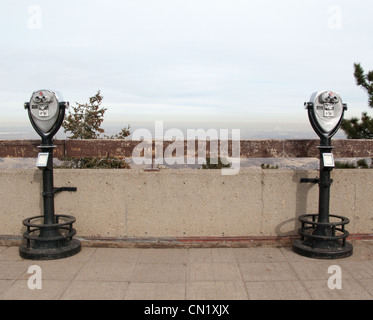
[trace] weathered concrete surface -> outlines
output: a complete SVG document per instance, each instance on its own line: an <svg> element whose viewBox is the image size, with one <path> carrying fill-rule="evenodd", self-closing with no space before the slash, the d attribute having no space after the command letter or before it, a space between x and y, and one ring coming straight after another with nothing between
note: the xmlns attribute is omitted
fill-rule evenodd
<svg viewBox="0 0 373 320"><path fill-rule="evenodd" d="M300 182L301 178L314 178L318 176L318 171L310 170L277 170L241 169L238 175L222 176L220 170L162 170L158 172L145 172L141 170L88 170L58 169L54 171L55 187L70 186L78 188L77 192L63 192L55 196L55 214L67 214L76 217L77 236L98 239L143 239L206 238L275 237L296 235L299 227L298 215L318 212L318 185ZM42 200L41 191L42 172L37 169L25 170L0 170L0 236L21 236L23 231L22 219L42 214ZM373 234L373 199L370 195L373 187L373 170L332 170L333 183L331 189L331 213L348 217L351 221L346 228L351 234Z"/></svg>

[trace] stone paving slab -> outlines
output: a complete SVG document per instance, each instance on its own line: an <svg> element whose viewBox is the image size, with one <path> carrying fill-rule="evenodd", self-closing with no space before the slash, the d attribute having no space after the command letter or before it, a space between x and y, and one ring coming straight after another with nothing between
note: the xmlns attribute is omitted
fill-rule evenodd
<svg viewBox="0 0 373 320"><path fill-rule="evenodd" d="M210 248L168 248L162 249L118 248L102 248L82 247L82 251L74 256L63 259L47 261L24 260L19 256L18 247L10 247L0 246L0 300L106 300L284 300L333 300L353 299L373 300L373 243L360 241L354 244L354 254L348 258L332 260L320 260L308 258L295 254L290 247ZM341 288L330 289L329 284L336 285L335 272L328 272L331 266L339 266L341 273ZM31 287L36 284L35 272L29 272L29 267L34 265L39 266L41 273L41 289Z"/></svg>

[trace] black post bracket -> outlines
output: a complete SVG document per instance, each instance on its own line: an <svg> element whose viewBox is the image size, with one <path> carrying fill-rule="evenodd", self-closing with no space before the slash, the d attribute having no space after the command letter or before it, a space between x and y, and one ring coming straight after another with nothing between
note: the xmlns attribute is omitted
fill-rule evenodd
<svg viewBox="0 0 373 320"><path fill-rule="evenodd" d="M319 184L321 186L329 186L333 183L333 179L331 179L328 181L326 181L320 182L320 179L318 178L301 178L300 181L300 183L310 183Z"/></svg>
<svg viewBox="0 0 373 320"><path fill-rule="evenodd" d="M54 194L56 194L63 191L68 191L73 192L77 191L77 188L75 187L61 187L57 188L54 188Z"/></svg>
<svg viewBox="0 0 373 320"><path fill-rule="evenodd" d="M319 178L301 178L300 181L300 183L315 183L313 184L319 183L320 179L319 181Z"/></svg>
<svg viewBox="0 0 373 320"><path fill-rule="evenodd" d="M69 191L73 192L77 191L77 188L75 187L61 187L59 188L53 188L53 191L51 192L42 192L42 195L45 197L54 197L54 195L63 191Z"/></svg>

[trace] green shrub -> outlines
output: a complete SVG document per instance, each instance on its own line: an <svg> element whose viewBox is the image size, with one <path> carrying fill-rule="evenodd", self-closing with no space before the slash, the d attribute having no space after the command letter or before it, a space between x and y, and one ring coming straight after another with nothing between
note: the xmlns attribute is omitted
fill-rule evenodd
<svg viewBox="0 0 373 320"><path fill-rule="evenodd" d="M261 166L262 169L276 169L280 168L277 166L279 165L273 166L269 164L266 164L262 163Z"/></svg>
<svg viewBox="0 0 373 320"><path fill-rule="evenodd" d="M91 157L86 158L67 158L63 159L63 163L60 165L54 167L58 168L81 169L130 169L130 165L126 162L124 158L120 157L107 157L103 158Z"/></svg>
<svg viewBox="0 0 373 320"><path fill-rule="evenodd" d="M204 164L202 165L202 169L216 169L227 168L231 167L231 163L227 163L226 159L225 158L223 162L220 157L219 157L216 162L216 158L212 159L215 161L211 161L211 159L210 158L206 158L206 164ZM213 162L215 163L210 163Z"/></svg>
<svg viewBox="0 0 373 320"><path fill-rule="evenodd" d="M335 168L338 169L355 169L357 168L355 164L348 162L336 161L335 164Z"/></svg>
<svg viewBox="0 0 373 320"><path fill-rule="evenodd" d="M368 169L369 167L367 162L366 159L361 159L357 161L357 165L359 169L360 168Z"/></svg>
<svg viewBox="0 0 373 320"><path fill-rule="evenodd" d="M335 164L335 168L340 169L366 169L373 168L373 163L369 166L366 159L361 159L357 160L356 164L350 162L346 162L336 161Z"/></svg>

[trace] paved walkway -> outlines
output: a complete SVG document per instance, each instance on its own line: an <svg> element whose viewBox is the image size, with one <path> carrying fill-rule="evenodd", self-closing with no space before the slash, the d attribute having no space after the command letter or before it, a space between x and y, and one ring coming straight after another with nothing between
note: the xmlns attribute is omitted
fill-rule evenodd
<svg viewBox="0 0 373 320"><path fill-rule="evenodd" d="M221 299L226 300L267 299L373 299L373 243L360 241L354 244L354 255L348 258L336 260L317 260L296 255L290 247L222 248L165 249L99 248L83 247L81 252L72 257L49 261L33 261L20 258L17 247L8 247L0 246L0 299L117 299L136 300L140 299L189 300ZM30 289L28 285L37 285L35 278L37 272L28 270L31 265L40 266L42 289ZM342 289L330 289L328 284L334 286L342 285ZM337 265L336 269L327 270L333 265ZM337 279L341 270L341 278Z"/></svg>

